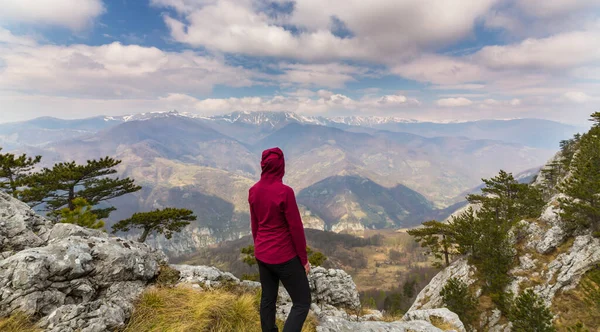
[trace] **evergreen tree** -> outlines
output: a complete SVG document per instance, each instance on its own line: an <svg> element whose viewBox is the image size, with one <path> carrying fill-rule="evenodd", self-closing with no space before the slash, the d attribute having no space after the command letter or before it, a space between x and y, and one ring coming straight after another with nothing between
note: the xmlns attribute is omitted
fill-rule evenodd
<svg viewBox="0 0 600 332"><path fill-rule="evenodd" d="M241 253L245 255L242 260L243 260L243 262L250 266L256 265L257 263L254 253L254 245L250 245L247 247L245 247L241 249Z"/></svg>
<svg viewBox="0 0 600 332"><path fill-rule="evenodd" d="M399 314L402 313L401 306L402 308L402 297L400 293L394 292L393 292L386 297L384 301L384 308L390 315L394 316Z"/></svg>
<svg viewBox="0 0 600 332"><path fill-rule="evenodd" d="M481 225L478 220L472 207L468 207L465 211L456 216L453 215L447 226L451 231L451 240L456 244L456 248L459 254L470 254L475 255L476 246L482 236L482 232Z"/></svg>
<svg viewBox="0 0 600 332"><path fill-rule="evenodd" d="M470 291L467 285L459 279L454 278L450 278L440 292L445 306L450 310L458 315L461 321L467 326L469 326L475 323L477 318L477 301Z"/></svg>
<svg viewBox="0 0 600 332"><path fill-rule="evenodd" d="M241 249L241 253L244 254L242 261L251 267L257 264L257 261L254 254L254 249L255 251L254 245L250 245ZM259 281L259 273L247 274L243 273L241 278L243 279L241 280Z"/></svg>
<svg viewBox="0 0 600 332"><path fill-rule="evenodd" d="M513 324L513 330L525 332L552 332L556 331L552 324L553 315L544 303L545 302L530 289L528 289L517 297L509 315L510 320Z"/></svg>
<svg viewBox="0 0 600 332"><path fill-rule="evenodd" d="M507 312L509 306L508 297L503 291L510 281L508 274L514 260L510 235L512 229L521 219L538 216L544 205L541 191L527 184L521 184L509 173L501 171L498 175L490 179L483 179L485 186L478 195L468 195L467 200L472 204L480 206L476 214L471 207L461 214L452 218L447 224L431 221L424 223L425 227L409 231L409 234L416 236L423 246L428 246L432 252L436 252L440 255L449 255L452 250L456 250L459 254L470 254L470 261L480 270L484 284L484 289L502 311Z"/></svg>
<svg viewBox="0 0 600 332"><path fill-rule="evenodd" d="M179 232L192 221L196 220L196 217L191 210L172 208L166 208L148 212L136 213L128 219L122 220L115 224L112 228L114 233L121 231L126 232L133 228L137 228L142 230L142 233L138 241L144 243L147 237L147 236L154 232L162 234L169 240L175 232Z"/></svg>
<svg viewBox="0 0 600 332"><path fill-rule="evenodd" d="M478 195L468 195L467 200L472 204L481 204L481 210L477 213L480 218L483 216L491 218L498 224L506 224L511 226L523 218L538 217L544 205L542 194L540 190L527 184L521 183L514 179L513 175L502 170L497 176L490 179L483 179L485 186L482 190L482 194Z"/></svg>
<svg viewBox="0 0 600 332"><path fill-rule="evenodd" d="M19 156L8 153L4 154L0 153L0 190L4 191L16 198L19 198L19 188L28 185L34 168L41 160L41 156L29 157L25 154Z"/></svg>
<svg viewBox="0 0 600 332"><path fill-rule="evenodd" d="M412 279L414 280L409 280L405 281L402 287L404 297L408 299L412 299L413 297L417 295L416 292L416 280Z"/></svg>
<svg viewBox="0 0 600 332"><path fill-rule="evenodd" d="M92 212L92 206L83 198L79 197L74 199L73 203L76 209L72 210L68 208L63 208L60 212L60 222L65 223L69 223L93 229L99 229L103 228L105 224L102 220L98 220L97 215Z"/></svg>
<svg viewBox="0 0 600 332"><path fill-rule="evenodd" d="M327 259L327 258L322 252L316 251L309 247L307 247L307 254L308 260L312 267L313 266L321 266Z"/></svg>
<svg viewBox="0 0 600 332"><path fill-rule="evenodd" d="M407 231L408 234L414 237L416 241L420 243L422 247L426 247L429 249L429 253L434 255L435 259L444 260L445 266L449 266L450 262L449 256L451 255L452 240L451 236L453 232L449 225L434 220L423 222L423 227L412 229ZM436 262L436 266L440 264Z"/></svg>
<svg viewBox="0 0 600 332"><path fill-rule="evenodd" d="M579 141L578 150L573 157L570 166L570 176L561 183L560 189L567 197L559 199L561 211L561 217L566 223L566 227L567 231L572 232L578 229L590 229L598 236L600 236L600 112L592 114L592 119L596 122L589 132L583 135Z"/></svg>
<svg viewBox="0 0 600 332"><path fill-rule="evenodd" d="M122 162L109 157L105 157L98 160L88 160L85 165L80 165L74 162L68 162L55 164L52 169L45 168L33 177L32 181L41 184L24 191L24 196L35 205L44 204L51 215L56 215L57 211L65 207L72 211L75 209L74 200L78 197L83 198L94 207L103 202L130 193L138 191L142 188L136 185L133 180L129 178L122 179L109 177L117 172L115 168ZM114 206L100 209L96 208L93 212L100 218L107 218L111 212L115 210Z"/></svg>

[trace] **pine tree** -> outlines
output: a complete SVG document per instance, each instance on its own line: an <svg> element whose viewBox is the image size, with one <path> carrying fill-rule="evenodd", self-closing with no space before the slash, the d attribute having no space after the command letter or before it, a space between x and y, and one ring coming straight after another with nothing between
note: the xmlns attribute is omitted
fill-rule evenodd
<svg viewBox="0 0 600 332"><path fill-rule="evenodd" d="M452 230L448 225L434 220L423 222L423 227L412 229L407 231L408 234L414 237L416 241L420 243L422 247L427 247L432 255L433 254L436 259L444 260L445 266L449 266L450 262L449 256L451 255L452 237L451 239ZM439 263L435 264L439 266Z"/></svg>
<svg viewBox="0 0 600 332"><path fill-rule="evenodd" d="M45 168L39 173L33 176L31 181L40 184L24 191L23 195L34 205L45 204L46 209L51 216L56 216L59 210L65 207L72 211L75 209L74 200L78 197L83 198L94 207L103 202L130 193L138 191L142 188L136 185L131 178L114 178L110 176L117 172L115 168L122 162L109 157L105 157L98 160L88 160L85 165L80 165L74 162L56 163L51 169ZM93 212L100 218L108 218L109 214L114 211L115 207L96 208Z"/></svg>
<svg viewBox="0 0 600 332"><path fill-rule="evenodd" d="M256 265L257 263L254 253L255 248L254 245L250 245L247 247L245 247L241 249L241 253L245 255L242 260L243 260L243 262L250 266Z"/></svg>
<svg viewBox="0 0 600 332"><path fill-rule="evenodd" d="M327 258L322 252L316 251L309 247L307 247L307 254L308 260L311 266L322 266L322 265L327 259Z"/></svg>
<svg viewBox="0 0 600 332"><path fill-rule="evenodd" d="M241 260L249 266L252 267L257 264L257 261L254 253L255 249L254 245L250 245L241 249L241 253L245 255L244 256ZM242 280L259 281L259 273L248 274L244 273L243 275L242 273Z"/></svg>
<svg viewBox="0 0 600 332"><path fill-rule="evenodd" d="M566 223L567 231L572 232L579 229L591 229L596 235L600 236L600 112L592 114L592 119L596 122L589 132L583 135L579 141L578 150L573 157L570 166L570 175L560 184L560 189L567 197L559 199L561 211L561 217Z"/></svg>
<svg viewBox="0 0 600 332"><path fill-rule="evenodd" d="M41 160L41 156L29 157L25 154L18 156L8 153L4 154L0 153L0 190L4 191L16 198L19 198L19 188L28 185L30 179L34 168Z"/></svg>
<svg viewBox="0 0 600 332"><path fill-rule="evenodd" d="M525 332L552 332L556 331L552 324L553 315L544 303L545 302L530 289L528 289L517 297L513 305L509 316L510 320L513 324L513 330Z"/></svg>
<svg viewBox="0 0 600 332"><path fill-rule="evenodd" d="M134 213L132 217L118 222L112 228L114 233L121 231L126 232L133 228L137 228L142 230L142 233L138 241L143 243L151 233L155 232L159 234L163 234L167 239L171 239L173 233L179 232L192 221L196 220L196 217L191 210L186 209L168 208L163 209L159 209L149 212Z"/></svg>
<svg viewBox="0 0 600 332"><path fill-rule="evenodd" d="M451 231L451 239L456 245L457 250L459 254L471 254L477 257L476 246L479 242L479 240L482 236L481 224L475 215L473 208L469 207L463 212L456 216L453 216L448 223L448 227Z"/></svg>
<svg viewBox="0 0 600 332"><path fill-rule="evenodd" d="M443 302L448 309L457 314L462 322L467 326L474 324L477 318L477 300L471 293L467 285L459 279L454 278L450 278L440 292L440 296L442 296Z"/></svg>
<svg viewBox="0 0 600 332"><path fill-rule="evenodd" d="M60 222L65 223L69 223L93 229L99 229L103 228L105 224L102 220L98 220L97 215L92 212L92 205L87 202L84 198L79 197L74 199L73 203L76 209L72 210L68 208L63 208L60 212Z"/></svg>

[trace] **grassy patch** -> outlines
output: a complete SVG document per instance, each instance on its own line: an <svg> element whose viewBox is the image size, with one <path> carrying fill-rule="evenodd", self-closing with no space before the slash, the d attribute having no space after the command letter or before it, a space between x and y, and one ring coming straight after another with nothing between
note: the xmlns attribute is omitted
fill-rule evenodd
<svg viewBox="0 0 600 332"><path fill-rule="evenodd" d="M454 331L458 330L457 327L450 323L445 321L440 317L436 316L431 316L430 319L431 324L436 327L444 331Z"/></svg>
<svg viewBox="0 0 600 332"><path fill-rule="evenodd" d="M257 332L261 331L257 297L256 292L233 292L229 290L221 289L205 291L184 287L176 287L174 288L152 288L144 292L136 304L134 312L124 332L221 332L240 331ZM302 332L311 332L316 330L316 319L309 317ZM283 323L278 321L281 328Z"/></svg>
<svg viewBox="0 0 600 332"><path fill-rule="evenodd" d="M586 297L583 291L582 291L581 282L575 289L564 292L560 292L554 299L551 309L554 313L560 313L558 318L555 320L555 324L560 332L570 326L575 326L578 322L582 322L589 331L600 331L600 310L599 310L586 301ZM586 278L587 275L582 278Z"/></svg>
<svg viewBox="0 0 600 332"><path fill-rule="evenodd" d="M26 315L22 313L17 312L9 317L0 319L0 331L5 332L39 332L43 331L40 328L36 327L34 322Z"/></svg>

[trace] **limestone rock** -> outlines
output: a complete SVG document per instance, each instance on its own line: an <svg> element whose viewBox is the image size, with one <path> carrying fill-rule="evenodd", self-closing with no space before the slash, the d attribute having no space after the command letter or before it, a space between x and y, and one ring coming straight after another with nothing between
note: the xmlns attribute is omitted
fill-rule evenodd
<svg viewBox="0 0 600 332"><path fill-rule="evenodd" d="M444 324L453 326L454 330L458 332L466 332L466 330L458 315L452 312L446 308L437 308L439 309L416 310L407 312L402 319L404 321L425 321L430 323L443 322Z"/></svg>
<svg viewBox="0 0 600 332"><path fill-rule="evenodd" d="M208 288L212 288L221 286L226 283L240 284L240 280L230 273L221 271L215 267L182 265L171 265L171 267L181 272L180 278L180 282L189 283L194 283L202 285ZM250 285L257 286L254 284L247 284ZM259 288L261 286L257 283Z"/></svg>
<svg viewBox="0 0 600 332"><path fill-rule="evenodd" d="M73 224L52 224L41 216L37 216L28 206L0 192L0 239L4 259L0 260L0 317L6 316L17 310L39 318L38 325L49 332L92 332L112 330L122 327L131 314L134 300L143 290L146 284L156 276L160 265L166 261L166 256L140 243L109 236L102 231L85 229Z"/></svg>
<svg viewBox="0 0 600 332"><path fill-rule="evenodd" d="M544 299L549 305L556 294L560 290L569 290L575 288L584 274L596 265L600 263L600 239L594 237L588 234L576 237L573 244L568 251L559 255L551 262L547 265L548 271L543 275L548 283L534 287L534 291Z"/></svg>
<svg viewBox="0 0 600 332"><path fill-rule="evenodd" d="M42 317L40 325L51 331L67 331L91 328L89 324L93 323L104 328L115 328L122 325L131 312L132 302L143 289L143 286L157 275L160 263L164 260L164 256L154 252L146 245L117 238L73 236L51 242L45 247L25 249L0 262L0 316L5 316L16 310Z"/></svg>
<svg viewBox="0 0 600 332"><path fill-rule="evenodd" d="M15 199L6 193L0 192L0 258L4 258L24 249L38 247L44 245L48 239L48 233L53 224L44 218L35 214L26 204Z"/></svg>
<svg viewBox="0 0 600 332"><path fill-rule="evenodd" d="M392 322L371 322L373 321L357 322L349 321L340 317L324 317L317 328L317 332L354 332L358 331L365 332L440 332L444 331L425 321Z"/></svg>
<svg viewBox="0 0 600 332"><path fill-rule="evenodd" d="M329 269L329 270L322 267L314 267L309 275L309 282L313 296L313 301L317 303L324 303L336 306L340 306L352 309L357 309L360 305L359 295L352 277L343 270Z"/></svg>
<svg viewBox="0 0 600 332"><path fill-rule="evenodd" d="M475 268L469 265L465 258L461 258L452 263L451 265L437 274L430 282L418 295L408 312L421 309L433 309L442 307L442 299L440 295L440 292L450 278L456 278L470 286L475 281L474 276Z"/></svg>

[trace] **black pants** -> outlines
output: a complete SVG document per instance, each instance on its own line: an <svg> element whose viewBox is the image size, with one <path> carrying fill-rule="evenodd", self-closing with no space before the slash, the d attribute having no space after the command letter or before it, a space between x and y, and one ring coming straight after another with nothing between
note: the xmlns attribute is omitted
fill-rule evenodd
<svg viewBox="0 0 600 332"><path fill-rule="evenodd" d="M263 332L277 332L276 319L276 304L279 286L280 280L291 298L293 305L284 326L283 332L299 332L301 331L309 310L311 302L311 294L305 270L301 263L299 258L296 257L291 260L281 264L268 264L258 261L262 292L260 308L261 326Z"/></svg>

